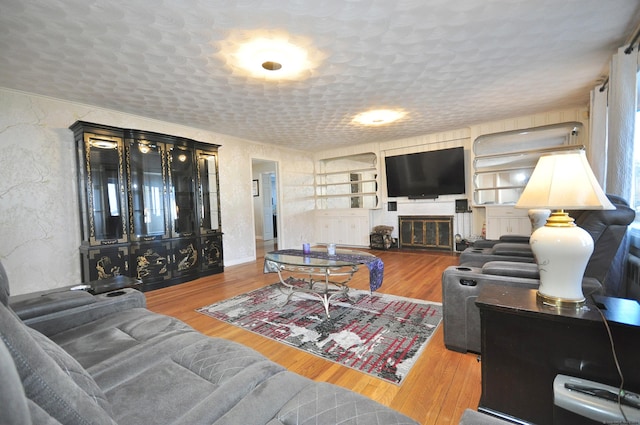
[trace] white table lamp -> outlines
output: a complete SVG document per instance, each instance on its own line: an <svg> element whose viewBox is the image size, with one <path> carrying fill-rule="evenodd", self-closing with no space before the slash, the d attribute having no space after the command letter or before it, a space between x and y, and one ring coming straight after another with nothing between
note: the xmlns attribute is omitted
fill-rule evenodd
<svg viewBox="0 0 640 425"><path fill-rule="evenodd" d="M539 300L546 304L562 307L581 307L585 300L582 290L582 281L585 269L593 250L593 239L585 230L575 225L574 221L564 209L584 210L615 209L598 183L588 163L584 150L577 150L545 155L540 158L521 196L516 204L516 208L547 208L553 211L545 225L534 231L531 236L530 243L540 274L540 284L537 295Z"/></svg>

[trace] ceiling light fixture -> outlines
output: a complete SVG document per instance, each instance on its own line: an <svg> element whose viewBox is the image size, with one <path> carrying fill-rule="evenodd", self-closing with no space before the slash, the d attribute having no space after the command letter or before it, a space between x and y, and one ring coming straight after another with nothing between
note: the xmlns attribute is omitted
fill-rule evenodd
<svg viewBox="0 0 640 425"><path fill-rule="evenodd" d="M290 34L285 31L274 29L272 30L235 30L230 32L227 38L217 42L220 58L234 74L259 79L272 81L302 80L310 77L327 55L313 46L312 41L305 37Z"/></svg>
<svg viewBox="0 0 640 425"><path fill-rule="evenodd" d="M354 117L353 122L361 125L374 126L378 126L388 124L396 121L402 118L406 115L406 112L401 110L380 109L378 110L372 110L365 112L359 114Z"/></svg>
<svg viewBox="0 0 640 425"><path fill-rule="evenodd" d="M260 37L239 45L238 49L232 56L237 66L254 77L260 77L270 79L300 79L303 73L311 68L311 64L306 50L283 39L269 38Z"/></svg>
<svg viewBox="0 0 640 425"><path fill-rule="evenodd" d="M277 71L281 69L283 65L277 62L269 61L265 61L267 62L262 63L262 67L267 70L272 71Z"/></svg>

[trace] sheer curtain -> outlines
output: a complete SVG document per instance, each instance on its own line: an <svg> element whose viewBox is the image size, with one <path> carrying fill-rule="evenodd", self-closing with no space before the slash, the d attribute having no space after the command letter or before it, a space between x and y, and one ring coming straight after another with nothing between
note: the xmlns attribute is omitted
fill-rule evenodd
<svg viewBox="0 0 640 425"><path fill-rule="evenodd" d="M632 199L633 181L633 156L635 120L637 106L637 88L638 54L636 48L629 54L624 53L625 47L621 47L611 60L609 88L607 121L608 137L606 156L606 169L605 192L616 194L628 200Z"/></svg>
<svg viewBox="0 0 640 425"><path fill-rule="evenodd" d="M638 53L636 48L629 54L624 53L625 47L621 47L612 59L608 87L600 92L600 85L591 91L591 110L590 125L591 139L588 152L590 161L595 174L606 193L618 195L632 203L634 187L633 180L633 171L635 120L637 105L637 95ZM620 245L618 254L614 257L614 266L610 269L607 286L616 286L612 290L616 293L624 294L626 289L622 287L624 283L625 263L630 244L636 246L640 239L633 238L633 242L626 236Z"/></svg>
<svg viewBox="0 0 640 425"><path fill-rule="evenodd" d="M606 190L607 151L607 108L608 86L598 86L591 91L590 106L590 142L588 146L587 153L592 169L600 185Z"/></svg>
<svg viewBox="0 0 640 425"><path fill-rule="evenodd" d="M625 47L621 47L611 60L609 81L606 89L601 91L601 84L594 88L591 93L591 108L590 126L591 140L589 146L588 155L594 172L605 192L621 196L627 200L631 200L633 187L633 154L635 119L637 100L638 53L636 48L629 54L624 53Z"/></svg>

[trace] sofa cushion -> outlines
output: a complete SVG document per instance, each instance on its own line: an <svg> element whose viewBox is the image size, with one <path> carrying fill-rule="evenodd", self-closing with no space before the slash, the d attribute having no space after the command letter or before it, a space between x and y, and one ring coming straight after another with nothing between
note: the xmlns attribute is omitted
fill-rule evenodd
<svg viewBox="0 0 640 425"><path fill-rule="evenodd" d="M337 424L346 425L388 425L415 424L412 420L361 395L328 383L319 382L305 388L286 404L282 408L275 419L268 423L268 425L333 425Z"/></svg>
<svg viewBox="0 0 640 425"><path fill-rule="evenodd" d="M26 396L48 414L61 423L72 425L95 424L115 424L108 412L99 404L106 402L91 379L76 362L43 336L37 336L27 327L4 305L0 305L0 337L6 346L16 366Z"/></svg>
<svg viewBox="0 0 640 425"><path fill-rule="evenodd" d="M177 319L136 308L89 323L53 336L52 339L81 361L106 395L114 408L113 416L119 425L146 423L166 423L211 424L224 415L263 382L283 372L284 368L245 346L227 340L204 336ZM296 387L286 385L278 390L286 397L282 402L268 407L273 411L270 419L280 406L294 395ZM256 403L243 412L253 417L257 407Z"/></svg>
<svg viewBox="0 0 640 425"><path fill-rule="evenodd" d="M86 393L100 405L105 411L111 415L111 407L104 394L93 379L81 365L77 361L61 348L47 337L32 329L26 328L28 332L31 336L38 344L73 381Z"/></svg>
<svg viewBox="0 0 640 425"><path fill-rule="evenodd" d="M114 362L123 362L136 353L136 346L143 350L146 346L157 340L165 340L176 334L194 331L191 327L171 317L155 314L143 308L132 308L82 325L51 336L52 340L68 352L85 368L94 376L103 368L109 368Z"/></svg>
<svg viewBox="0 0 640 425"><path fill-rule="evenodd" d="M235 406L231 409L222 417L215 422L214 425L234 425L238 424L249 425L265 425L275 418L278 413L283 406L292 399L294 395L309 385L313 385L313 381L289 371L285 371L274 375L257 386Z"/></svg>
<svg viewBox="0 0 640 425"><path fill-rule="evenodd" d="M508 261L492 261L485 263L482 267L482 273L490 275L508 276L524 278L536 279L540 278L538 266L534 263L523 263Z"/></svg>
<svg viewBox="0 0 640 425"><path fill-rule="evenodd" d="M71 309L80 306L92 304L96 302L95 297L87 292L83 291L60 290L59 292L46 293L36 297L32 297L15 301L10 298L10 307L23 321L29 319Z"/></svg>
<svg viewBox="0 0 640 425"><path fill-rule="evenodd" d="M495 245L492 249L492 254L496 255L500 255L519 256L527 258L532 258L533 254L531 248L529 244L521 243L502 242Z"/></svg>
<svg viewBox="0 0 640 425"><path fill-rule="evenodd" d="M147 423L157 423L212 424L237 404L249 393L264 381L286 370L281 366L268 360L257 352L243 345L222 339L206 337L194 331L189 336L196 340L190 344L180 347L174 342L186 340L185 336L177 336L166 342L174 348L174 354L164 352L160 354L152 348L137 354L140 358L137 366L132 368L130 363L125 366L129 373L128 379L105 391L110 400L118 409L113 413L119 425ZM280 390L286 392L292 391L286 387Z"/></svg>
<svg viewBox="0 0 640 425"><path fill-rule="evenodd" d="M2 408L0 415L0 423L5 424L23 424L27 425L32 423L26 396L24 392L12 358L5 344L0 340L0 404Z"/></svg>

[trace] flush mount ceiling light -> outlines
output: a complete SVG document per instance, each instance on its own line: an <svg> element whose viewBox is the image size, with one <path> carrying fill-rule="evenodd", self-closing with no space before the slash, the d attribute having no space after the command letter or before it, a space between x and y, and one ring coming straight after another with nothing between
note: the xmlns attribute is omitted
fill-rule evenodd
<svg viewBox="0 0 640 425"><path fill-rule="evenodd" d="M265 38L260 38L241 45L235 55L238 61L239 66L247 71L254 76L278 79L283 79L294 78L302 72L306 67L306 62L307 54L303 49L283 40L273 40Z"/></svg>
<svg viewBox="0 0 640 425"><path fill-rule="evenodd" d="M302 80L311 76L314 71L327 55L314 47L312 41L306 37L296 36L280 30L237 30L231 32L225 39L217 42L220 57L234 74L265 80L283 81L292 80Z"/></svg>
<svg viewBox="0 0 640 425"><path fill-rule="evenodd" d="M396 121L400 119L406 115L406 112L401 110L380 109L378 110L372 110L365 112L359 114L354 117L353 122L361 125L374 126L378 126L388 124Z"/></svg>

